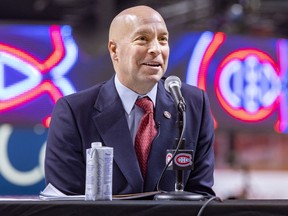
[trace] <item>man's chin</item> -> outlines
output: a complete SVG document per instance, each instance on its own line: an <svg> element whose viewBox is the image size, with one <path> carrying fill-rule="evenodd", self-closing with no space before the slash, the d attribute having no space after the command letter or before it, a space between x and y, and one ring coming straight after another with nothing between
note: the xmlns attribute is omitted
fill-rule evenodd
<svg viewBox="0 0 288 216"><path fill-rule="evenodd" d="M151 84L155 84L159 81L161 80L162 76L158 75L152 75L148 77L147 76L147 80L146 78L147 82L150 82Z"/></svg>
<svg viewBox="0 0 288 216"><path fill-rule="evenodd" d="M152 73L148 75L148 79L151 80L155 80L153 81L158 82L162 77L164 73L161 71L156 72L158 73Z"/></svg>

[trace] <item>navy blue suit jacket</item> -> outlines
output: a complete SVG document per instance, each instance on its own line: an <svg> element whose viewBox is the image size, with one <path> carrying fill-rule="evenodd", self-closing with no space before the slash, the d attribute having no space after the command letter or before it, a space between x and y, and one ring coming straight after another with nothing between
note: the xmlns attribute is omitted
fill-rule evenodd
<svg viewBox="0 0 288 216"><path fill-rule="evenodd" d="M122 103L115 87L113 78L108 81L85 90L59 99L54 108L48 135L45 162L45 172L46 184L51 183L66 194L85 194L86 150L92 142L99 141L106 145L114 148L113 176L113 194L135 193L155 190L156 184L165 165L166 150L175 147L175 139L178 135L177 121L177 112L171 95L164 89L164 78L159 82L155 110L155 120L158 124L158 136L154 139L148 161L148 168L146 177L144 181L141 174ZM183 83L181 90L187 106L187 125L184 137L186 141L185 148L194 150L194 169L185 173L185 190L206 195L215 195L212 189L213 183L214 159L213 145L214 139L214 131L213 120L211 116L209 102L205 92L195 87ZM163 179L160 184L160 189L168 191L174 191L175 183L173 171L166 171ZM172 114L170 119L164 116L164 110Z"/></svg>

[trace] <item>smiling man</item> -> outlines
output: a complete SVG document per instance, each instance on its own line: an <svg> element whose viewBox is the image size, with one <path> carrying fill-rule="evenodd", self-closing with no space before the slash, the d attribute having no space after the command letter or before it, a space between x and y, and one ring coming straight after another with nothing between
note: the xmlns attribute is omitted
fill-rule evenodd
<svg viewBox="0 0 288 216"><path fill-rule="evenodd" d="M98 84L89 89L59 99L54 109L48 135L45 163L45 170L46 184L51 183L65 194L85 194L86 149L94 142L102 142L104 146L114 147L113 174L113 194L121 194L136 193L156 190L157 183L165 166L166 150L174 147L178 131L175 125L177 118L177 111L172 96L164 88L164 75L167 68L169 55L168 32L166 25L161 15L152 8L145 6L136 6L123 11L114 18L110 26L108 48L116 75L106 82ZM194 151L194 169L186 172L184 178L185 190L209 196L215 195L212 189L213 183L214 159L213 145L214 139L214 128L207 96L205 92L195 87L183 83L181 90L187 105L186 111L187 124L184 136L186 140L185 147ZM175 173L167 170L159 186L164 191L174 191L175 185ZM144 121L149 127L141 126ZM150 111L145 111L148 106Z"/></svg>
<svg viewBox="0 0 288 216"><path fill-rule="evenodd" d="M158 13L145 6L139 6L139 7L127 9L118 15L112 22L109 34L109 42L108 46L116 74L119 80L122 84L138 94L147 94L163 76L167 68L169 52L168 37L168 31L164 21Z"/></svg>

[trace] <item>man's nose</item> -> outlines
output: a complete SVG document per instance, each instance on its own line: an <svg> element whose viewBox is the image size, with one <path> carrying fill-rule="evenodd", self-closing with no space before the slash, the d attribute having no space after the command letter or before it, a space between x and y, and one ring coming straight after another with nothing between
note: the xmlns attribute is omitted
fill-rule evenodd
<svg viewBox="0 0 288 216"><path fill-rule="evenodd" d="M149 53L156 56L160 54L161 52L161 47L158 40L154 40L152 41L151 41L149 49Z"/></svg>

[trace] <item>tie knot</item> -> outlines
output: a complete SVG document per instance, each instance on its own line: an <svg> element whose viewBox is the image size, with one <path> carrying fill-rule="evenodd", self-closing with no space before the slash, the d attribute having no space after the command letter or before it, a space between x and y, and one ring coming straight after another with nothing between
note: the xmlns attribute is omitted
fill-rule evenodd
<svg viewBox="0 0 288 216"><path fill-rule="evenodd" d="M144 98L137 99L137 102L136 100L135 104L143 109L146 113L149 112L153 112L153 102L147 97L142 97Z"/></svg>

